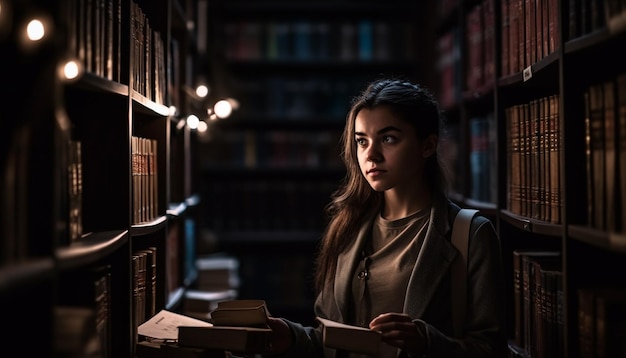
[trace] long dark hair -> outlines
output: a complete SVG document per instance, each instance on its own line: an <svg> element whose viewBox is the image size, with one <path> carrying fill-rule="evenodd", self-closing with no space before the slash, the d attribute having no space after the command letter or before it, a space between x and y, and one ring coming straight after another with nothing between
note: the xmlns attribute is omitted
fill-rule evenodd
<svg viewBox="0 0 626 358"><path fill-rule="evenodd" d="M316 262L315 286L319 293L325 284L331 278L336 268L336 258L349 244L365 221L381 208L383 198L382 193L374 191L362 175L358 162L354 137L356 116L362 108L372 109L376 107L385 106L395 115L413 125L420 140L434 134L439 137L442 130L441 114L435 97L421 85L398 79L380 79L369 84L353 101L347 117L341 140L343 144L342 156L347 172L338 190L332 194L331 202L325 207L330 221L324 233ZM424 171L425 181L432 192L447 192L447 182L439 157L436 153L427 160Z"/></svg>

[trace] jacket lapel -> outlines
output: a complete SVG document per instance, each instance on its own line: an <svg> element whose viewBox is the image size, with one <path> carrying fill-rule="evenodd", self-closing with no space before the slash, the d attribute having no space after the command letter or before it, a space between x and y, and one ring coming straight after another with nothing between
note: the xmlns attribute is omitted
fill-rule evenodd
<svg viewBox="0 0 626 358"><path fill-rule="evenodd" d="M351 303L347 301L351 298L350 292L352 284L352 276L359 260L361 257L361 252L366 239L371 229L371 220L367 220L365 225L362 226L355 240L354 245L352 245L344 252L338 256L335 276L334 291L335 299L342 318L345 322L347 315L347 308Z"/></svg>
<svg viewBox="0 0 626 358"><path fill-rule="evenodd" d="M430 220L425 239L417 259L407 287L404 308L404 312L413 317L417 318L422 317L446 273L450 270L450 266L457 255L457 251L446 237L447 233L451 230L450 224L448 220L449 212L447 200L440 198L435 200L430 215Z"/></svg>
<svg viewBox="0 0 626 358"><path fill-rule="evenodd" d="M405 297L404 312L415 318L422 317L446 274L450 270L450 266L458 254L453 245L446 237L451 229L448 202L446 198L442 196L434 199L430 215L430 220L425 239L410 277ZM367 220L365 224L360 229L353 245L338 256L334 285L334 292L337 308L343 320L347 317L347 308L350 304L349 300L353 274L358 261L361 257L361 251L367 237L371 230L371 220Z"/></svg>

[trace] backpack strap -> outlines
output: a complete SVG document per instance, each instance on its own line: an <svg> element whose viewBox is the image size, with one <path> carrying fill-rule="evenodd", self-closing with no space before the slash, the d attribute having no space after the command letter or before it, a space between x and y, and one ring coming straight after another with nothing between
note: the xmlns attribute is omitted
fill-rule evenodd
<svg viewBox="0 0 626 358"><path fill-rule="evenodd" d="M452 316L454 333L457 338L463 335L466 312L467 277L468 253L468 245L471 223L478 210L472 209L461 209L456 216L454 222L452 232L452 243L459 251L458 259L453 262L451 282L452 294L451 298L452 304Z"/></svg>

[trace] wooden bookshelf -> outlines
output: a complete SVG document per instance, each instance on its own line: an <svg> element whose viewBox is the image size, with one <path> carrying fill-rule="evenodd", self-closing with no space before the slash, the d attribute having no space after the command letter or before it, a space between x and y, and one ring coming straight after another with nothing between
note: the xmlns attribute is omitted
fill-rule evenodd
<svg viewBox="0 0 626 358"><path fill-rule="evenodd" d="M85 356L88 340L97 341L98 357L134 357L137 340L136 327L156 311L181 307L182 294L195 278L187 266L193 258L196 237L193 228L201 201L195 179L195 134L186 126L177 128L176 123L190 114L201 116L201 104L187 94L188 77L172 79L171 73L201 73L195 65L195 33L184 26L189 22L196 21L197 1L159 0L66 0L58 2L1 0L0 46L7 62L1 71L6 83L0 96L2 125L2 180L0 286L0 305L5 317L14 325L7 334L10 341L27 347L36 356ZM25 24L32 19L41 20L45 35L39 41L25 39ZM69 79L61 69L72 59L77 65L78 77ZM170 44L174 41L182 45L174 55ZM176 245L175 259L167 251ZM177 108L176 114L169 113L171 105Z"/></svg>
<svg viewBox="0 0 626 358"><path fill-rule="evenodd" d="M561 261L556 270L562 278L557 287L562 297L552 302L545 298L548 307L558 304L561 310L542 316L536 328L543 333L529 341L519 341L513 329L517 323L513 311L513 280L508 283L510 357L541 357L544 351L552 357L595 357L597 346L584 346L590 337L584 316L590 312L579 301L581 291L605 292L597 288L609 287L615 292L624 287L624 212L621 184L626 183L623 164L616 158L626 158L619 134L625 127L619 100L623 96L624 58L618 51L626 42L623 23L626 15L610 1L516 0L501 1L472 0L442 3L437 29L440 46L439 66L442 79L436 81L448 120L456 130L448 156L451 167L470 180L455 184L453 197L464 206L477 207L495 205L495 219L501 240L506 273L513 279L513 250L529 249L561 252ZM485 114L495 115L496 144L492 149L497 157L497 194L492 200L478 202L472 196L472 172L485 177L487 167L476 171L471 160L471 120ZM493 63L474 60L477 37L487 42L483 46L493 53ZM610 326L598 342L607 344L612 355L625 354L613 345L617 328ZM474 71L490 73L489 88L472 89ZM475 26L475 9L489 9L491 18L483 17L482 26ZM598 118L596 134L601 140L590 137L589 117ZM484 68L493 64L495 70L492 74ZM451 36L455 45L444 46ZM609 299L597 293L598 301ZM542 103L552 103L554 107L542 107ZM490 55L483 53L483 59L491 59Z"/></svg>

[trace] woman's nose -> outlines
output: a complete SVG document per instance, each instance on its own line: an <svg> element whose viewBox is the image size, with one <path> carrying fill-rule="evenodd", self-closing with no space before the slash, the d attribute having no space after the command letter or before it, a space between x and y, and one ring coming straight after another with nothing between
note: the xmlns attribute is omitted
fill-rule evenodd
<svg viewBox="0 0 626 358"><path fill-rule="evenodd" d="M378 162L382 160L382 156L377 146L378 145L373 144L368 147L366 154L366 157L368 161L374 162Z"/></svg>

